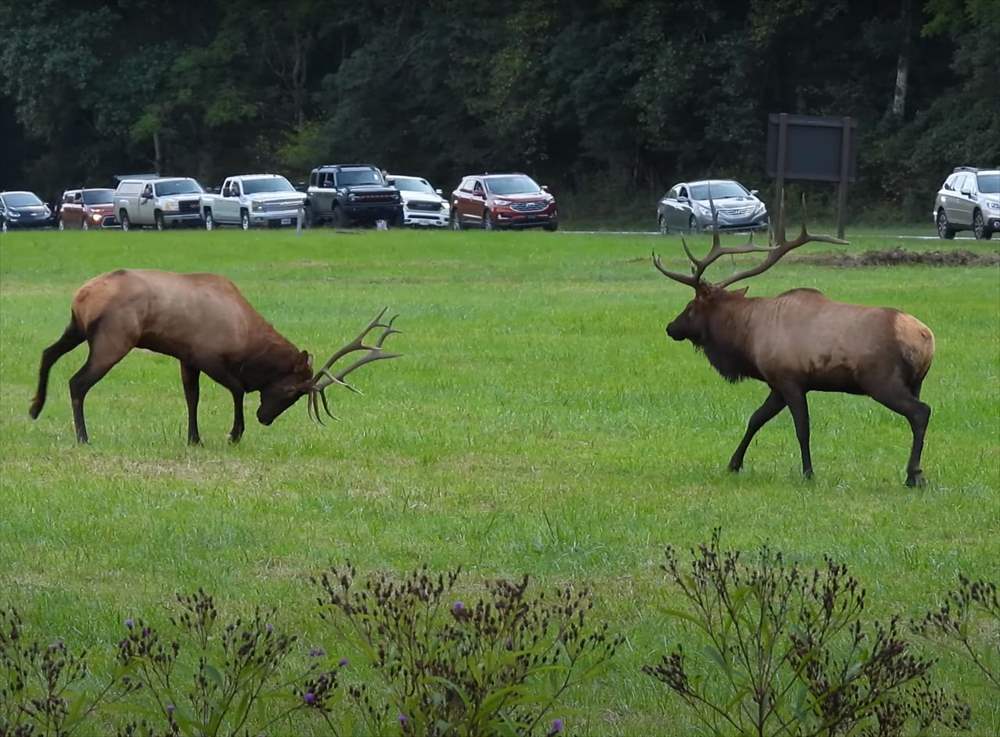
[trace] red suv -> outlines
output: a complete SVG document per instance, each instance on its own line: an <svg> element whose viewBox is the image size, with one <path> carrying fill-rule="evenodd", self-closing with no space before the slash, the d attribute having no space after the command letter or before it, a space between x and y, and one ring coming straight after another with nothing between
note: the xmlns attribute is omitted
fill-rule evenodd
<svg viewBox="0 0 1000 737"><path fill-rule="evenodd" d="M58 224L59 230L72 229L110 228L118 225L114 212L113 198L115 190L111 189L81 189L65 191L60 204L58 216Z"/></svg>
<svg viewBox="0 0 1000 737"><path fill-rule="evenodd" d="M553 232L558 228L558 214L555 199L547 190L524 173L466 176L452 195L452 207L451 222L453 229L458 230L469 227L486 229L540 227Z"/></svg>

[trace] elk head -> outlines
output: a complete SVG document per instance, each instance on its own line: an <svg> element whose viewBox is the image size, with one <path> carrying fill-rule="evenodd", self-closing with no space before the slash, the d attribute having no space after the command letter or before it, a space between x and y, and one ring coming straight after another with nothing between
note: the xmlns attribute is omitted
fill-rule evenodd
<svg viewBox="0 0 1000 737"><path fill-rule="evenodd" d="M282 413L303 396L308 396L308 415L321 424L320 404L329 417L336 419L329 409L324 389L332 384L337 384L357 393L361 393L345 381L346 376L363 365L379 360L397 358L402 354L385 352L383 345L388 336L401 331L393 327L394 316L386 322L381 322L388 308L386 306L357 337L335 352L314 375L308 352L301 352L292 371L276 381L261 389L261 403L257 413L258 421L268 426ZM365 355L335 374L331 372L333 365L344 356L357 351L368 351ZM370 332L378 329L382 331L374 343L370 346L364 342Z"/></svg>
<svg viewBox="0 0 1000 737"><path fill-rule="evenodd" d="M653 254L653 265L666 277L692 287L695 291L695 296L684 309L666 328L667 335L676 341L689 340L697 346L703 345L707 335L710 315L721 301L745 298L748 287L731 291L726 288L736 282L762 273L771 267L789 252L811 241L847 245L846 241L823 235L811 235L807 232L805 200L803 196L803 222L800 236L789 242L785 236L783 202L779 214L779 222L777 240L770 231L768 246L754 244L752 234L747 243L725 247L721 245L718 226L718 216L714 203L710 201L713 217L713 242L709 253L702 259L695 258L682 236L683 248L692 265L691 274L673 272L665 269L658 255ZM736 273L714 284L702 279L705 270L721 256L763 252L765 258L756 266Z"/></svg>

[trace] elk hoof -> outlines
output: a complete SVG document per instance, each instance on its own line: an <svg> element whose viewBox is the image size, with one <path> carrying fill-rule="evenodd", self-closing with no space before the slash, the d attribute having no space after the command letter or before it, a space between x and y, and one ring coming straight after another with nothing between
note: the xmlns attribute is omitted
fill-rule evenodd
<svg viewBox="0 0 1000 737"><path fill-rule="evenodd" d="M41 405L37 402L33 402L29 410L29 417L33 420L37 419L41 411Z"/></svg>
<svg viewBox="0 0 1000 737"><path fill-rule="evenodd" d="M743 465L742 461L734 458L729 462L728 467L728 471L735 473L741 471Z"/></svg>
<svg viewBox="0 0 1000 737"><path fill-rule="evenodd" d="M810 468L806 469L803 469L803 477L807 480L812 480L813 478L813 470Z"/></svg>
<svg viewBox="0 0 1000 737"><path fill-rule="evenodd" d="M908 474L905 484L908 487L921 487L926 485L926 481L921 471L918 471Z"/></svg>

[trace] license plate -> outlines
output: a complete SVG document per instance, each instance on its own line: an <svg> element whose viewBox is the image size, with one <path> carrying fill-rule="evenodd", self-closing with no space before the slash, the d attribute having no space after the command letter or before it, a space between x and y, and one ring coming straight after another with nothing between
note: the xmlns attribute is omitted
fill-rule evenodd
<svg viewBox="0 0 1000 737"><path fill-rule="evenodd" d="M284 218L279 222L283 225L290 225L292 221L292 219L291 218Z"/></svg>

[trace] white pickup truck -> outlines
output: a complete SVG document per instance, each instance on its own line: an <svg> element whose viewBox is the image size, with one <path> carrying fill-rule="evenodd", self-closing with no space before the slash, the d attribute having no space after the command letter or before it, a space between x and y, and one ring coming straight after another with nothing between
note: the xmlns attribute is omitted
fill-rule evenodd
<svg viewBox="0 0 1000 737"><path fill-rule="evenodd" d="M284 225L295 225L304 209L306 194L296 191L286 178L279 175L261 174L234 176L225 179L218 195L203 195L201 202L201 215L207 231L219 225L237 225L246 230L257 225L279 226Z"/></svg>

